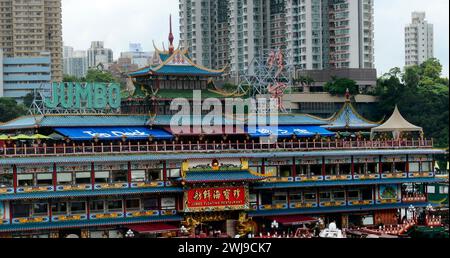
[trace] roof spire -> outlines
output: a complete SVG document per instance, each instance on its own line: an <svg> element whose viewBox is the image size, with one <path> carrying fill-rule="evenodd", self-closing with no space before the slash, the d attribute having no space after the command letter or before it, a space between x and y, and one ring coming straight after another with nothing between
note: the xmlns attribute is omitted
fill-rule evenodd
<svg viewBox="0 0 450 258"><path fill-rule="evenodd" d="M348 88L346 90L345 99L346 97L346 102L350 102L350 92Z"/></svg>
<svg viewBox="0 0 450 258"><path fill-rule="evenodd" d="M169 54L172 55L174 51L174 47L173 43L174 37L172 31L172 19L170 14L170 26L169 41L170 45L169 43Z"/></svg>

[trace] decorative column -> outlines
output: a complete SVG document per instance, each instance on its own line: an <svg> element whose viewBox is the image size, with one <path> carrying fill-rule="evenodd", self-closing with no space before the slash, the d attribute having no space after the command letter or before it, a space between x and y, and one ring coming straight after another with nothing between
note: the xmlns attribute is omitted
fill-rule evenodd
<svg viewBox="0 0 450 258"><path fill-rule="evenodd" d="M382 156L379 156L379 170L380 180L382 177L383 169Z"/></svg>
<svg viewBox="0 0 450 258"><path fill-rule="evenodd" d="M17 173L17 169L16 165L13 165L13 183L14 193L17 193L18 181Z"/></svg>
<svg viewBox="0 0 450 258"><path fill-rule="evenodd" d="M91 162L91 180L92 190L95 190L95 167L93 162Z"/></svg>
<svg viewBox="0 0 450 258"><path fill-rule="evenodd" d="M263 158L262 160L261 173L263 175L265 175L265 159Z"/></svg>
<svg viewBox="0 0 450 258"><path fill-rule="evenodd" d="M129 186L127 187L131 188L132 180L132 175L131 162L128 162L127 165L128 181L127 179L128 183Z"/></svg>
<svg viewBox="0 0 450 258"><path fill-rule="evenodd" d="M355 170L354 155L353 157L352 155L351 160L351 171L352 179L354 179L355 171Z"/></svg>
<svg viewBox="0 0 450 258"><path fill-rule="evenodd" d="M292 175L295 182L295 179L297 176L296 161L295 156L293 159L292 171Z"/></svg>
<svg viewBox="0 0 450 258"><path fill-rule="evenodd" d="M54 190L56 193L57 189L57 174L56 163L54 163L53 166L53 176L52 174L53 180L53 184Z"/></svg>
<svg viewBox="0 0 450 258"><path fill-rule="evenodd" d="M324 178L325 181L326 174L326 170L325 157L322 157L322 175Z"/></svg>
<svg viewBox="0 0 450 258"><path fill-rule="evenodd" d="M86 200L86 210L87 220L90 220L90 197L87 197Z"/></svg>
<svg viewBox="0 0 450 258"><path fill-rule="evenodd" d="M409 178L410 167L409 166L409 155L406 155L406 160L405 171L407 175L407 178Z"/></svg>
<svg viewBox="0 0 450 258"><path fill-rule="evenodd" d="M163 161L163 175L164 187L166 187L167 183L167 162L165 161Z"/></svg>

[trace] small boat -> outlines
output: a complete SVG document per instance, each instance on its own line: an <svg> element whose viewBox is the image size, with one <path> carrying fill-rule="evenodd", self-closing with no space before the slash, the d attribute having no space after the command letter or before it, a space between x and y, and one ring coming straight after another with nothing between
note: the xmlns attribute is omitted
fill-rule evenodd
<svg viewBox="0 0 450 258"><path fill-rule="evenodd" d="M320 232L319 237L322 238L345 238L343 235L341 230L337 228L336 222L335 224L334 222L329 224L329 227Z"/></svg>

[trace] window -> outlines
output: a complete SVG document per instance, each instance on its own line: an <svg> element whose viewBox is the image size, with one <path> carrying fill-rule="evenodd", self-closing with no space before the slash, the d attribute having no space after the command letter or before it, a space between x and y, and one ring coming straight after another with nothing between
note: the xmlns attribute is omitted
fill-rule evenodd
<svg viewBox="0 0 450 258"><path fill-rule="evenodd" d="M126 200L126 210L129 211L139 211L140 209L140 199L132 199L130 200Z"/></svg>
<svg viewBox="0 0 450 258"><path fill-rule="evenodd" d="M412 172L419 172L420 170L420 163L418 162L410 162L409 165L409 171Z"/></svg>
<svg viewBox="0 0 450 258"><path fill-rule="evenodd" d="M84 202L72 202L71 205L71 214L85 214L86 212L86 203Z"/></svg>
<svg viewBox="0 0 450 258"><path fill-rule="evenodd" d="M91 201L90 206L90 211L93 213L104 213L104 207L105 209L104 201L102 200L93 200L95 201Z"/></svg>
<svg viewBox="0 0 450 258"><path fill-rule="evenodd" d="M95 182L96 184L107 183L109 182L109 172L108 172L102 171L104 172L95 172Z"/></svg>
<svg viewBox="0 0 450 258"><path fill-rule="evenodd" d="M145 170L136 170L131 172L131 181L134 182L144 182L146 181L145 174L146 176Z"/></svg>
<svg viewBox="0 0 450 258"><path fill-rule="evenodd" d="M273 204L286 204L287 202L287 194L285 193L275 193L273 197Z"/></svg>
<svg viewBox="0 0 450 258"><path fill-rule="evenodd" d="M359 194L360 192L356 190L352 190L354 191L348 191L348 199L351 200L359 200Z"/></svg>
<svg viewBox="0 0 450 258"><path fill-rule="evenodd" d="M345 200L345 192L343 191L339 191L337 192L333 192L333 201L338 201Z"/></svg>
<svg viewBox="0 0 450 258"><path fill-rule="evenodd" d="M158 210L159 208L158 200L155 196L154 198L147 198L143 200L143 209L146 210Z"/></svg>
<svg viewBox="0 0 450 258"><path fill-rule="evenodd" d="M126 170L122 170L118 171L112 171L112 182L115 183L123 183L128 181L128 171Z"/></svg>
<svg viewBox="0 0 450 258"><path fill-rule="evenodd" d="M161 198L161 209L164 210L175 210L176 208L176 198L174 197L164 197L166 198Z"/></svg>
<svg viewBox="0 0 450 258"><path fill-rule="evenodd" d="M448 186L440 186L439 191L440 194L448 194Z"/></svg>
<svg viewBox="0 0 450 258"><path fill-rule="evenodd" d="M305 193L304 196L305 202L317 202L317 200L316 193Z"/></svg>
<svg viewBox="0 0 450 258"><path fill-rule="evenodd" d="M52 203L51 207L53 216L54 215L64 215L68 214L68 207L66 202L62 202L58 203Z"/></svg>
<svg viewBox="0 0 450 258"><path fill-rule="evenodd" d="M78 184L90 184L91 182L91 173L89 172L77 172L75 175L75 183Z"/></svg>
<svg viewBox="0 0 450 258"><path fill-rule="evenodd" d="M37 185L42 186L54 185L53 184L53 175L51 173L48 173L44 174L37 174Z"/></svg>
<svg viewBox="0 0 450 258"><path fill-rule="evenodd" d="M33 216L46 216L48 213L48 203L37 203L33 204Z"/></svg>
<svg viewBox="0 0 450 258"><path fill-rule="evenodd" d="M162 179L162 173L163 173L161 169L152 169L147 171L147 177L148 181L157 181ZM171 173L175 173L175 176L170 176L173 177L179 177L178 175L178 171L173 171L172 169Z"/></svg>
<svg viewBox="0 0 450 258"><path fill-rule="evenodd" d="M122 200L111 200L106 203L108 203L107 206L109 212L118 212L122 211L122 208L123 204Z"/></svg>
<svg viewBox="0 0 450 258"><path fill-rule="evenodd" d="M57 176L57 184L60 185L68 185L72 184L72 174L70 173L58 173Z"/></svg>
<svg viewBox="0 0 450 258"><path fill-rule="evenodd" d="M169 171L168 169L169 175L169 177L172 178L177 178L181 177L181 170L179 169L170 169Z"/></svg>
<svg viewBox="0 0 450 258"><path fill-rule="evenodd" d="M320 201L331 201L331 193L329 192L323 192L319 194Z"/></svg>
<svg viewBox="0 0 450 258"><path fill-rule="evenodd" d="M19 204L13 205L12 210L12 214L13 218L26 218L30 216L30 206L29 204L25 204L21 203Z"/></svg>
<svg viewBox="0 0 450 258"><path fill-rule="evenodd" d="M7 187L12 187L13 185L13 175L11 174L0 174L0 188Z"/></svg>
<svg viewBox="0 0 450 258"><path fill-rule="evenodd" d="M290 193L290 202L293 203L301 203L303 199L302 197L302 193L300 192L292 192L294 193Z"/></svg>
<svg viewBox="0 0 450 258"><path fill-rule="evenodd" d="M19 174L17 177L18 182L18 186L24 187L28 186L32 186L34 185L33 180L33 174Z"/></svg>

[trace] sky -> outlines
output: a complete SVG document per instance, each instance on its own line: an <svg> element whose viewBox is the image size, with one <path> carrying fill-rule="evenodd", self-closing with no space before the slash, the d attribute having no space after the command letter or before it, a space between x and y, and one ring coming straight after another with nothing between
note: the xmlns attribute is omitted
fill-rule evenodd
<svg viewBox="0 0 450 258"><path fill-rule="evenodd" d="M163 41L167 49L169 26L169 15L172 14L173 28L176 47L179 39L179 0L62 0L63 22L63 35L64 45L72 46L77 50L85 50L89 48L91 41L105 41L105 47L113 49L115 59L119 56L121 52L128 51L128 43L141 43L145 51L153 51L153 41L161 49ZM435 44L435 57L439 59L443 66L443 75L449 77L449 0L374 0L375 11L375 65L380 75L389 71L390 67L404 67L404 26L411 22L411 12L416 11L425 11L428 22L434 24Z"/></svg>

